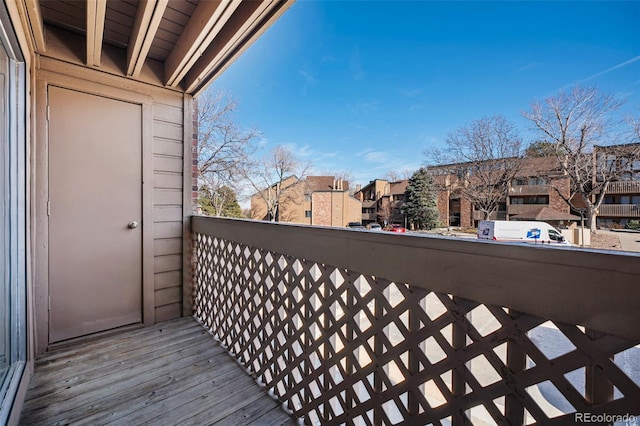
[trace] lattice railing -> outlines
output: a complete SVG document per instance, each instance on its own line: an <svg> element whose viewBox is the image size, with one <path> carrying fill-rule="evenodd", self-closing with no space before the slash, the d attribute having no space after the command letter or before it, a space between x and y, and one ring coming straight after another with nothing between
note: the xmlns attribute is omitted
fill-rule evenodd
<svg viewBox="0 0 640 426"><path fill-rule="evenodd" d="M389 425L394 424L569 424L590 415L636 415L640 413L640 349L637 341L596 332L581 327L470 300L447 293L429 290L429 283L442 277L424 275L424 288L338 267L216 236L195 226L195 284L194 307L197 318L211 330L251 373L307 424ZM342 244L344 231L322 230L336 233L336 246ZM394 234L374 238L398 238ZM255 226L249 233L255 238ZM226 226L223 220L215 226Z"/></svg>

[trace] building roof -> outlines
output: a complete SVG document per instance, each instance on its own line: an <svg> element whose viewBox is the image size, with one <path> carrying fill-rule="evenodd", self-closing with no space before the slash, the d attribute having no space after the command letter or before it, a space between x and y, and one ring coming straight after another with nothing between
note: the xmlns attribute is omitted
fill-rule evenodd
<svg viewBox="0 0 640 426"><path fill-rule="evenodd" d="M521 160L520 169L515 176L519 177L536 176L543 173L548 174L555 171L559 172L560 168L560 164L558 158L554 156L549 156L547 157L526 157Z"/></svg>
<svg viewBox="0 0 640 426"><path fill-rule="evenodd" d="M337 181L338 179L334 176L306 176L307 187L310 192L329 190L336 190ZM346 180L342 180L342 190L349 191L349 182Z"/></svg>
<svg viewBox="0 0 640 426"><path fill-rule="evenodd" d="M519 214L510 217L514 220L526 220L547 221L570 220L579 220L580 217L569 213L563 212L553 209L549 207L541 207L530 212Z"/></svg>
<svg viewBox="0 0 640 426"><path fill-rule="evenodd" d="M390 193L393 194L404 194L409 183L408 179L407 179L399 181L393 182L390 183Z"/></svg>

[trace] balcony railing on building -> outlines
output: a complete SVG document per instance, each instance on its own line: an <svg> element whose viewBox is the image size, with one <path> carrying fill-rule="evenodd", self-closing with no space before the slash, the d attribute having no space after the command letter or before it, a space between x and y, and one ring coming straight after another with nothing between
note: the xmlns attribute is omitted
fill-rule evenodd
<svg viewBox="0 0 640 426"><path fill-rule="evenodd" d="M491 213L489 217L490 220L505 220L507 215L507 211L496 211L492 213ZM473 214L473 220L485 220L485 213L480 211L474 211Z"/></svg>
<svg viewBox="0 0 640 426"><path fill-rule="evenodd" d="M364 200L362 203L362 207L365 208L375 208L377 203L375 200Z"/></svg>
<svg viewBox="0 0 640 426"><path fill-rule="evenodd" d="M608 185L606 193L609 194L640 194L640 181L620 181L618 182L612 182Z"/></svg>
<svg viewBox="0 0 640 426"><path fill-rule="evenodd" d="M377 214L375 213L362 213L362 220L367 221L376 221L377 219Z"/></svg>
<svg viewBox="0 0 640 426"><path fill-rule="evenodd" d="M507 206L507 213L510 215L523 214L530 213L538 211L542 207L548 207L548 204L511 204Z"/></svg>
<svg viewBox="0 0 640 426"><path fill-rule="evenodd" d="M512 185L509 190L509 195L517 196L518 195L549 195L551 188L549 185Z"/></svg>
<svg viewBox="0 0 640 426"><path fill-rule="evenodd" d="M390 424L572 424L579 414L640 414L640 340L638 294L640 279L640 256L429 237L395 235L212 218L194 217L194 308L197 316L262 384L307 424L385 425Z"/></svg>
<svg viewBox="0 0 640 426"><path fill-rule="evenodd" d="M598 215L602 217L640 217L640 205L634 204L602 204L598 210Z"/></svg>

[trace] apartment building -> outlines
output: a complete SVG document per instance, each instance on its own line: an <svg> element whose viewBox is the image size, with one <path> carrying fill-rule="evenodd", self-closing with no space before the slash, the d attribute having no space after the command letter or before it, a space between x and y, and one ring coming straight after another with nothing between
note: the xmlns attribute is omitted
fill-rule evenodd
<svg viewBox="0 0 640 426"><path fill-rule="evenodd" d="M573 221L581 220L579 214L573 211L565 200L571 197L570 179L562 174L556 157L528 157L520 160L519 170L509 184L508 195L499 203L498 210L491 214L490 219L505 220L540 220L561 226L567 226ZM620 180L609 183L603 203L598 210L597 225L607 227L624 227L631 220L640 220L640 160L631 159L630 168L625 161L624 152L637 149L637 144L603 147L596 147L593 154L594 164L604 161L610 164L621 163L630 170L622 174ZM472 227L485 217L482 211L476 211L472 202L465 198L463 188L474 185L473 168L478 165L467 163L458 163L431 167L429 168L439 189L437 202L442 222L451 226ZM585 206L579 196L573 196L571 200L573 205L579 208ZM594 179L600 179L604 176L595 174Z"/></svg>
<svg viewBox="0 0 640 426"><path fill-rule="evenodd" d="M625 227L632 220L640 221L640 143L603 147L596 147L594 162L599 162L605 170L617 167L624 167L625 171L621 175L619 180L610 183L607 187L603 202L598 211L596 222L598 226L607 227ZM596 176L596 180L602 177Z"/></svg>
<svg viewBox="0 0 640 426"><path fill-rule="evenodd" d="M281 182L263 190L262 194L256 194L251 197L251 218L257 220L270 220L265 198L269 198L268 191L274 193L278 184L283 189L279 202L279 221L284 222L323 226L345 227L350 222L361 222L362 202L349 194L349 182L334 176L309 176L302 180L294 176L289 176Z"/></svg>
<svg viewBox="0 0 640 426"><path fill-rule="evenodd" d="M355 192L354 197L362 202L362 214L361 219L363 224L378 223L385 225L394 223L405 226L405 217L402 208L405 198L405 191L408 184L408 179L392 182L382 179L376 179Z"/></svg>
<svg viewBox="0 0 640 426"><path fill-rule="evenodd" d="M522 158L518 171L509 185L508 194L498 205L498 209L490 215L490 219L499 220L543 220L562 225L580 218L571 214L569 206L562 197L569 197L569 179L557 171L557 159L549 157ZM476 227L479 221L485 219L484 212L476 210L472 202L464 196L464 188L476 184L472 169L478 165L469 163L459 163L430 167L429 169L439 190L437 203L442 223L449 226Z"/></svg>

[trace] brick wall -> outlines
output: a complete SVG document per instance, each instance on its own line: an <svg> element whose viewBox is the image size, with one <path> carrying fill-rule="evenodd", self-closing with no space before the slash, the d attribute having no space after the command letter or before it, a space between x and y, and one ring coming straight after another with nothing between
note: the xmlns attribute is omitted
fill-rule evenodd
<svg viewBox="0 0 640 426"><path fill-rule="evenodd" d="M198 140L199 132L198 109L198 105L197 100L194 100L193 105L193 124L192 147L192 168L191 172L192 174L192 207L193 213L196 213L198 208Z"/></svg>
<svg viewBox="0 0 640 426"><path fill-rule="evenodd" d="M449 226L449 191L439 191L437 195L437 206L440 216L440 220L444 226Z"/></svg>
<svg viewBox="0 0 640 426"><path fill-rule="evenodd" d="M555 210L563 212L570 213L570 209L569 205L565 202L555 189L551 188L549 192L549 207ZM553 179L551 182L551 185L559 189L564 196L568 197L570 193L570 183L568 178L561 178L557 179Z"/></svg>
<svg viewBox="0 0 640 426"><path fill-rule="evenodd" d="M332 222L332 192L316 192L312 194L312 225L331 226Z"/></svg>
<svg viewBox="0 0 640 426"><path fill-rule="evenodd" d="M472 227L474 224L472 216L472 206L470 201L462 197L460 207L461 212L460 213L460 227Z"/></svg>

